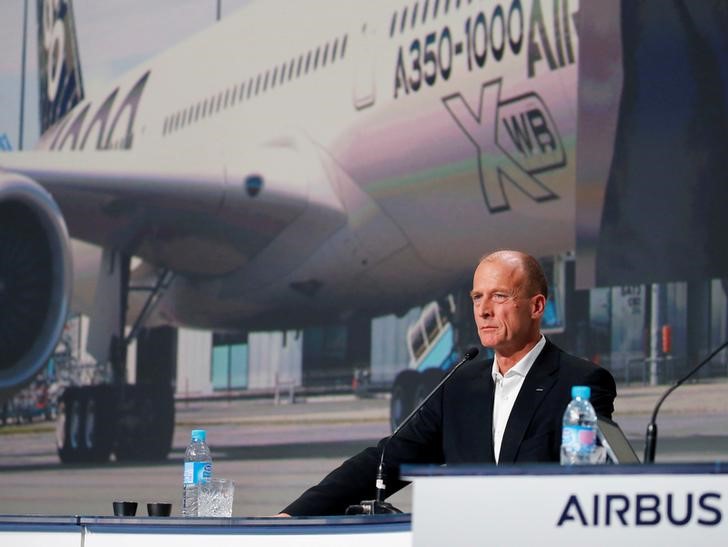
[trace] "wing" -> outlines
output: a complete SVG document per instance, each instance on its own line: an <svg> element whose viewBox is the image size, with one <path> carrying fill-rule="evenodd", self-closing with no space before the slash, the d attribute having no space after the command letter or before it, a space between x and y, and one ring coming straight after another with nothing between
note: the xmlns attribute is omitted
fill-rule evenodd
<svg viewBox="0 0 728 547"><path fill-rule="evenodd" d="M0 169L26 175L48 189L60 207L72 237L98 245L138 256L148 262L185 274L220 275L240 268L268 245L310 205L310 171L303 164L300 153L290 147L263 147L225 159L222 154L183 153L167 154L128 151L76 152L24 152L3 154L0 158ZM337 199L316 201L324 209L341 210Z"/></svg>

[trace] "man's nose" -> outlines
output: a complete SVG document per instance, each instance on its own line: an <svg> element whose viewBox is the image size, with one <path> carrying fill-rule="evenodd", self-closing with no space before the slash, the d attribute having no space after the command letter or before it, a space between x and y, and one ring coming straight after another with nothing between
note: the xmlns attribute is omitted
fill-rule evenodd
<svg viewBox="0 0 728 547"><path fill-rule="evenodd" d="M476 308L476 312L478 316L483 317L490 317L490 307L487 299L481 298Z"/></svg>

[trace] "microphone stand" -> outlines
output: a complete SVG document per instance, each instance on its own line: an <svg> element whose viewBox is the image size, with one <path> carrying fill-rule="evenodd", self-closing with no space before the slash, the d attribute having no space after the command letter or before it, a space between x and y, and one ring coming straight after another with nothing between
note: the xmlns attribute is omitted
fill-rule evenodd
<svg viewBox="0 0 728 547"><path fill-rule="evenodd" d="M682 384L720 352L728 346L728 340L727 340L717 348L707 357L687 373L684 377L679 380L664 393L656 405L652 414L651 420L648 425L646 430L644 459L643 463L654 463L657 439L657 428L656 419L660 408L665 399L678 387Z"/></svg>
<svg viewBox="0 0 728 547"><path fill-rule="evenodd" d="M467 350L463 357L444 377L432 390L410 413L395 429L392 434L388 437L383 446L376 476L376 492L375 499L362 501L361 504L349 506L346 511L346 515L359 514L384 514L401 513L401 511L388 502L383 501L383 496L386 489L384 467L384 459L386 448L390 440L398 434L424 406L432 397L464 363L473 359L479 352L479 348L473 347Z"/></svg>

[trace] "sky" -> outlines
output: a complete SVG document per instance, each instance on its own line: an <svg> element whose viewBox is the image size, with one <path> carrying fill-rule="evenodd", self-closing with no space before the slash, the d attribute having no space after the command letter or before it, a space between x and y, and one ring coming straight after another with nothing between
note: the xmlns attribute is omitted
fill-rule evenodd
<svg viewBox="0 0 728 547"><path fill-rule="evenodd" d="M131 68L206 28L216 23L218 0L103 0L74 0L73 3L84 88L87 93L105 85ZM23 9L25 0L0 0L0 135L5 134L14 150L19 148L22 45L23 39ZM31 149L38 138L38 97L36 0L28 0L28 12L23 149ZM220 0L222 18L246 5L251 0Z"/></svg>

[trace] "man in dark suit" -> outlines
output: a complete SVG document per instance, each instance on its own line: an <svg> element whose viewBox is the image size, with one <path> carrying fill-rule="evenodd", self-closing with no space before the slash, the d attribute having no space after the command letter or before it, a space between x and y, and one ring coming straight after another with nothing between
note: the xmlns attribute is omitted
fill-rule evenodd
<svg viewBox="0 0 728 547"><path fill-rule="evenodd" d="M591 386L591 401L598 414L611 418L616 390L614 380L609 372L592 363L567 354L546 339L539 330L548 294L546 280L540 265L533 257L517 251L500 251L482 258L475 271L471 293L476 324L482 345L494 349L495 359L463 365L397 436L383 440L348 460L286 508L281 515L322 515L343 514L347 506L375 497L375 477L382 450L386 444L385 475L397 478L399 465L405 463L437 464L559 462L562 415L571 398L570 392L573 385ZM385 495L390 495L405 486L406 482L388 480Z"/></svg>

